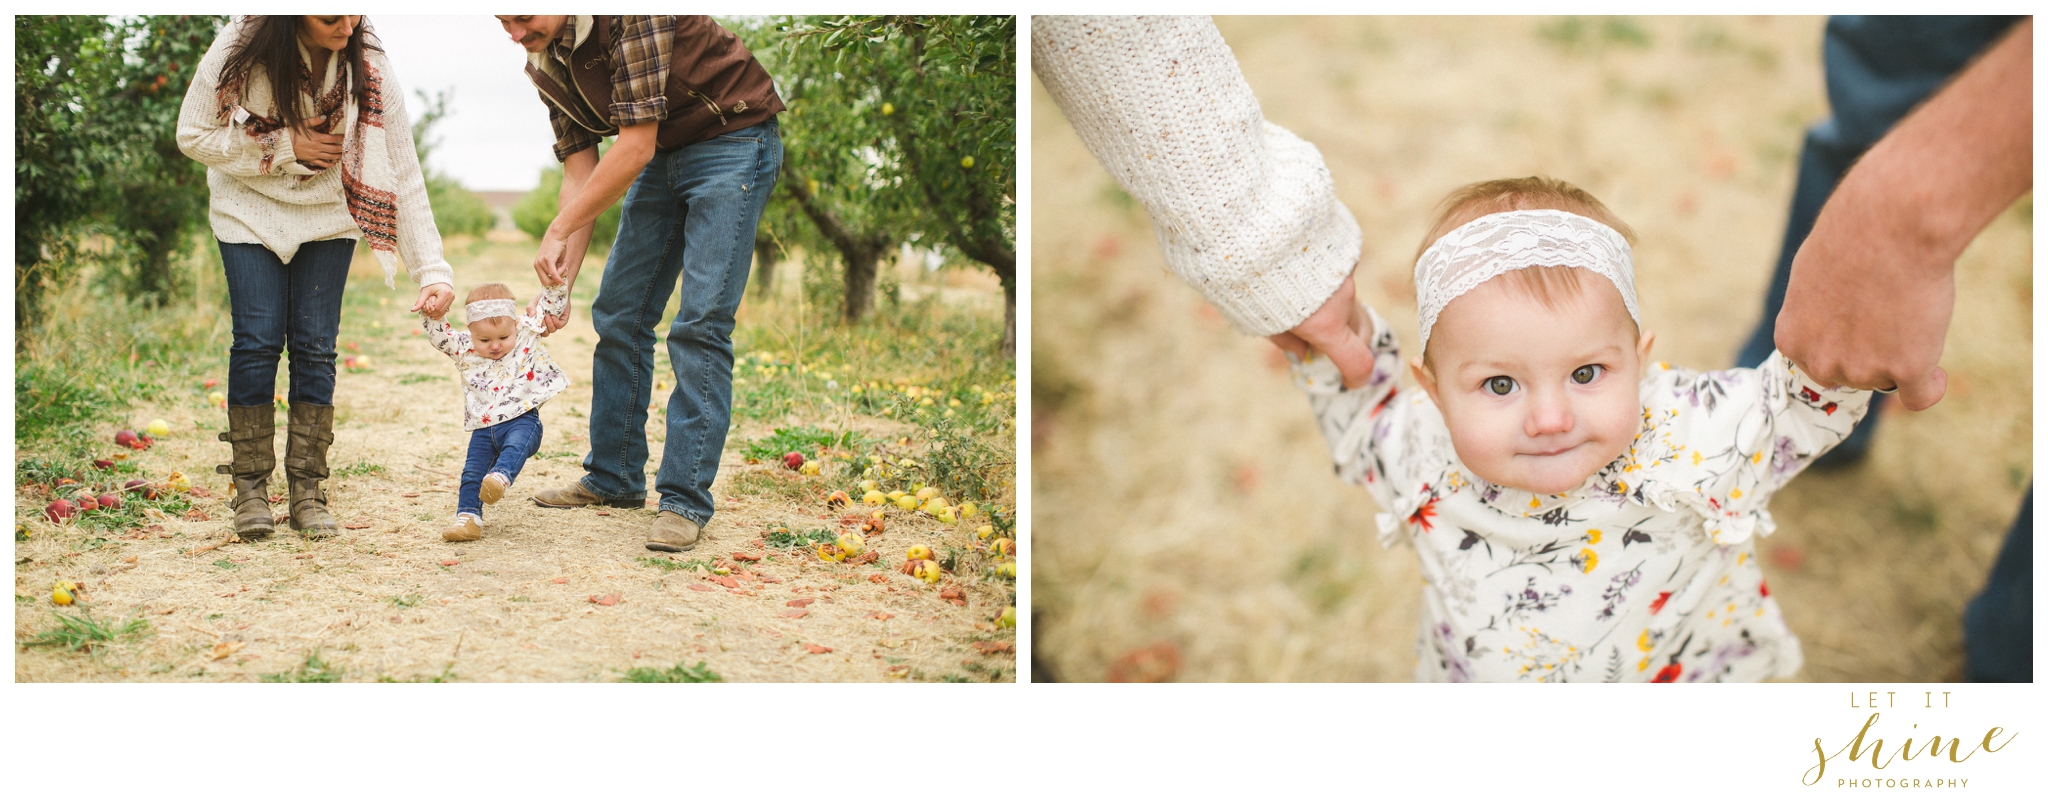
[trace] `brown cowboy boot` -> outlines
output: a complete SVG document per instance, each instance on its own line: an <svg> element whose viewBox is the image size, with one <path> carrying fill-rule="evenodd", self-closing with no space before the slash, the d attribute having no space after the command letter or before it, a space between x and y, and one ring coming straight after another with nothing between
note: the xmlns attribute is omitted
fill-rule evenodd
<svg viewBox="0 0 2048 798"><path fill-rule="evenodd" d="M228 407L229 430L218 435L219 440L231 443L233 463L216 466L216 473L231 475L235 488L233 500L235 532L243 541L261 539L273 533L274 525L268 501L267 482L276 465L274 446L275 408L269 405Z"/></svg>
<svg viewBox="0 0 2048 798"><path fill-rule="evenodd" d="M333 406L294 402L289 408L289 427L285 467L289 496L290 526L308 538L321 538L336 534L339 525L328 511L326 498L319 484L330 476L326 453L333 440Z"/></svg>

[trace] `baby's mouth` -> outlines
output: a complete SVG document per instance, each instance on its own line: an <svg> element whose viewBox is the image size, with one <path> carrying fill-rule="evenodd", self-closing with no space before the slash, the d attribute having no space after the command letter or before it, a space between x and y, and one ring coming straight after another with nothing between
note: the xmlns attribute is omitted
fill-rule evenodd
<svg viewBox="0 0 2048 798"><path fill-rule="evenodd" d="M1551 457L1567 453L1577 448L1581 444L1574 444L1551 449L1524 453L1525 456L1540 457Z"/></svg>

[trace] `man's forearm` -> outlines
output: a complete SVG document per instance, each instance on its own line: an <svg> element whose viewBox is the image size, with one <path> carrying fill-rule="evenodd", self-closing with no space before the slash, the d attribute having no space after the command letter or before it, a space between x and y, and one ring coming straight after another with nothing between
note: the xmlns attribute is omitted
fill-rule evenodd
<svg viewBox="0 0 2048 798"><path fill-rule="evenodd" d="M569 164L565 163L564 184L557 216L548 233L566 240L575 232L589 228L601 213L624 195L654 154L656 123L650 122L623 129L614 145L602 159L597 160L594 153L587 159L577 159L581 152L571 156L571 161L595 159L595 168L589 171L585 180L571 182Z"/></svg>
<svg viewBox="0 0 2048 798"><path fill-rule="evenodd" d="M582 194L597 164L594 149L571 155L568 161L564 163L564 176L558 195L558 209L570 207L576 198ZM573 286L594 232L595 220L594 216L592 221L578 228L566 238L566 254L563 264L563 277L566 286Z"/></svg>
<svg viewBox="0 0 2048 798"><path fill-rule="evenodd" d="M1845 178L1829 205L1858 206L1871 217L1861 221L1904 232L1908 245L1924 247L1930 264L1952 264L1979 232L2032 186L2032 101L2031 18L2020 23L1980 58L1867 152ZM1824 211L1819 222L1824 225L1832 216Z"/></svg>

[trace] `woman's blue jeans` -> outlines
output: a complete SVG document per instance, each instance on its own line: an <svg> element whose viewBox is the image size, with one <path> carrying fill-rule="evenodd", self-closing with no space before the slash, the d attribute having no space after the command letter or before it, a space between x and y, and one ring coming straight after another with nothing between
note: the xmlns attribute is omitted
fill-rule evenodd
<svg viewBox="0 0 2048 798"><path fill-rule="evenodd" d="M343 293L356 242L346 238L303 243L288 264L263 245L218 242L230 295L233 339L230 351L227 403L240 406L272 405L280 356L289 348L290 377L289 402L332 405L336 374L334 364Z"/></svg>
<svg viewBox="0 0 2048 798"><path fill-rule="evenodd" d="M470 513L482 519L482 505L479 495L481 482L486 475L493 472L504 474L508 484L515 482L526 461L537 452L543 437L543 428L537 407L519 416L473 431L458 492L458 513Z"/></svg>
<svg viewBox="0 0 2048 798"><path fill-rule="evenodd" d="M594 351L589 451L584 461L584 488L613 501L644 502L649 448L645 431L654 374L655 330L680 279L680 306L666 336L676 386L668 401L665 442L656 480L660 509L677 513L702 526L714 512L711 491L730 422L735 314L747 285L757 224L778 178L783 153L777 123L772 120L653 157L625 195L618 237L610 253L590 315L599 339Z"/></svg>

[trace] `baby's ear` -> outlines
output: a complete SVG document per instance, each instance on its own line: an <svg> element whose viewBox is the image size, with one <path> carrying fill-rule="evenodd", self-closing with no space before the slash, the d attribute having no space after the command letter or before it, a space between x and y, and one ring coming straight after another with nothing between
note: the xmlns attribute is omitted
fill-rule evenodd
<svg viewBox="0 0 2048 798"><path fill-rule="evenodd" d="M1412 374L1418 383L1430 398L1440 406L1438 399L1437 381L1432 371L1420 356L1410 358L1409 364Z"/></svg>
<svg viewBox="0 0 2048 798"><path fill-rule="evenodd" d="M1650 363L1649 354L1652 349L1655 336L1653 331L1645 330L1640 335L1638 345L1639 364L1645 367Z"/></svg>

